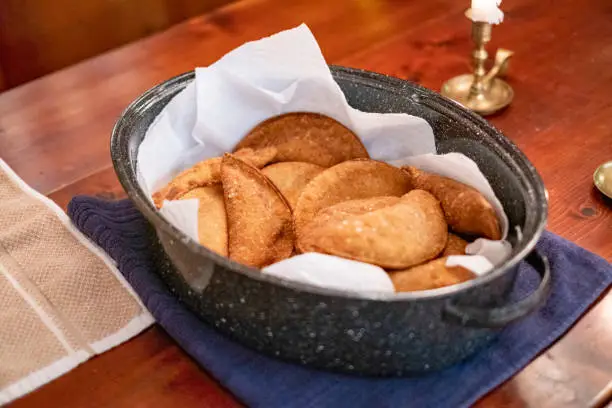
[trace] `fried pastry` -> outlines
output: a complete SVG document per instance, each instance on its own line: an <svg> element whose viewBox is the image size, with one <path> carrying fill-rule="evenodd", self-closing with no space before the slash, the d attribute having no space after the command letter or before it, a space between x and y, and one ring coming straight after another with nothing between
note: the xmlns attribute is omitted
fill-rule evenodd
<svg viewBox="0 0 612 408"><path fill-rule="evenodd" d="M466 249L468 242L453 233L449 233L447 242L445 247L441 255L441 256L462 255L466 255Z"/></svg>
<svg viewBox="0 0 612 408"><path fill-rule="evenodd" d="M381 197L376 197L346 201L321 210L317 216L324 217L326 213L328 216L341 213L349 215L360 215L369 212L376 211L376 210L394 205L400 202L400 197L386 196L379 196Z"/></svg>
<svg viewBox="0 0 612 408"><path fill-rule="evenodd" d="M410 179L405 172L398 168L385 163L368 159L358 159L344 162L325 170L311 180L303 190L296 204L294 215L296 231L299 236L300 229L313 219L316 214L322 209L344 201L382 196L393 196L400 197L408 192L411 188Z"/></svg>
<svg viewBox="0 0 612 408"><path fill-rule="evenodd" d="M259 149L272 146L278 149L276 161L295 161L312 163L324 167L329 167L347 160L369 157L367 151L358 137L350 130L332 118L317 113L301 112L294 112L273 117L261 123L249 132L236 147L236 150L246 148Z"/></svg>
<svg viewBox="0 0 612 408"><path fill-rule="evenodd" d="M393 197L388 197L374 206L372 211L365 211L364 200L357 204L350 202L341 203L323 210L309 223L305 225L298 235L297 247L302 252L320 252L369 263L390 269L402 269L419 264L434 258L445 248L448 235L448 227L438 200L431 194L423 190L413 190L393 204Z"/></svg>
<svg viewBox="0 0 612 408"><path fill-rule="evenodd" d="M396 292L404 292L419 291L439 288L456 284L473 279L477 276L467 269L459 266L449 267L446 266L447 257L442 257L423 264L399 271L393 271L389 273L391 279L394 285Z"/></svg>
<svg viewBox="0 0 612 408"><path fill-rule="evenodd" d="M289 257L292 253L294 245L294 238L291 209L288 203L272 182L255 167L250 165L231 154L227 154L222 158L221 173L228 227L228 251L230 259L251 266L260 268Z"/></svg>
<svg viewBox="0 0 612 408"><path fill-rule="evenodd" d="M206 187L199 187L192 190L183 195L180 199L199 199L198 214L198 236L200 244L224 256L228 256L228 244L227 221L222 185L215 185Z"/></svg>
<svg viewBox="0 0 612 408"><path fill-rule="evenodd" d="M404 166L403 170L410 175L414 187L428 191L434 195L441 203L449 226L456 232L497 240L501 239L501 231L499 221L493 207L479 191L465 184L449 178L422 171L410 166Z"/></svg>
<svg viewBox="0 0 612 408"><path fill-rule="evenodd" d="M262 169L262 173L270 179L280 191L289 203L292 209L294 209L298 198L302 190L308 183L311 179L325 169L322 167L311 163L301 162L281 162L266 166Z"/></svg>
<svg viewBox="0 0 612 408"><path fill-rule="evenodd" d="M221 183L220 170L222 157L208 159L200 162L176 176L172 181L159 191L153 194L153 201L157 208L161 208L164 200L174 200L179 199L189 191L199 187L203 187ZM236 156L256 167L261 168L273 160L276 154L276 148L266 148L257 150L251 149L243 149L235 153Z"/></svg>

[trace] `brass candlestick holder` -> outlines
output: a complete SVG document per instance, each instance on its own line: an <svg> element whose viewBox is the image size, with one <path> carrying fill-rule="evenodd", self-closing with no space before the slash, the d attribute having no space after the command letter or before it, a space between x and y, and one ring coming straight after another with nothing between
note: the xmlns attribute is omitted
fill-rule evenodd
<svg viewBox="0 0 612 408"><path fill-rule="evenodd" d="M472 39L475 45L472 55L474 70L473 74L466 74L455 77L443 84L441 94L461 104L467 108L481 115L490 115L508 106L513 98L514 92L510 85L499 77L504 76L508 68L508 62L514 52L504 49L497 49L493 67L487 72L485 66L488 56L485 46L491 40L492 24L484 22L472 22ZM465 14L471 21L471 12L469 8Z"/></svg>

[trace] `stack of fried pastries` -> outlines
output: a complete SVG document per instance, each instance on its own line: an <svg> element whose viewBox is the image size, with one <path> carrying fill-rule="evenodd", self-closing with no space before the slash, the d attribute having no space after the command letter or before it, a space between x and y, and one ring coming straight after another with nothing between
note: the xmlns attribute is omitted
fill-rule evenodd
<svg viewBox="0 0 612 408"><path fill-rule="evenodd" d="M458 283L474 278L473 273L461 267L446 267L447 256L465 255L466 239L480 238L501 239L500 225L493 207L477 190L454 180L410 167L399 168L369 158L367 151L357 136L342 124L326 116L312 113L291 113L272 118L256 126L237 146L233 153L203 161L179 174L167 185L153 195L153 201L159 209L166 200L199 199L198 228L200 243L217 253L249 266L261 268L300 253L317 252L377 265L387 270L397 292L433 289Z"/></svg>

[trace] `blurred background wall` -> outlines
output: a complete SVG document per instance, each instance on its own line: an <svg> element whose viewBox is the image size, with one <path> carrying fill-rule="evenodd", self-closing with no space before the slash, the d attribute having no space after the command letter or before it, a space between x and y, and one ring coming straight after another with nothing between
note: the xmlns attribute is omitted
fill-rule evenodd
<svg viewBox="0 0 612 408"><path fill-rule="evenodd" d="M233 0L0 0L0 92L27 82L54 71L164 29L172 25L230 2Z"/></svg>

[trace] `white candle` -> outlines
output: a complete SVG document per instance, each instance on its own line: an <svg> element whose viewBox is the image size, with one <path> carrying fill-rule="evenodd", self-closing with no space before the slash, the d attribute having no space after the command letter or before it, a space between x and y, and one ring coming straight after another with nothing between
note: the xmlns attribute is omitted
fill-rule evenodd
<svg viewBox="0 0 612 408"><path fill-rule="evenodd" d="M479 22L485 22L493 24L498 24L502 22L504 14L498 7L501 3L501 0L471 0L471 17L472 21Z"/></svg>

